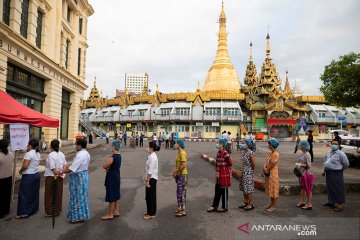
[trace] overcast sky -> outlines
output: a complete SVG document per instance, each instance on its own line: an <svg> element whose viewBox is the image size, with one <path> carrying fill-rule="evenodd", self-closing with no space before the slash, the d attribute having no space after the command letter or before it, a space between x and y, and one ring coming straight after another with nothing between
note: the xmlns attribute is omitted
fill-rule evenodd
<svg viewBox="0 0 360 240"><path fill-rule="evenodd" d="M115 89L124 89L124 76L126 72L148 72L150 81L150 89L154 91L158 82L161 93L195 91L199 80L202 88L208 70L214 59L217 47L218 18L221 10L221 0L89 0L96 12L90 17L88 26L87 77L86 82L91 89L95 73L98 88L102 89L104 96L115 97ZM352 51L360 52L360 0L303 0L299 1L287 0L225 0L225 10L227 17L228 45L230 58L238 73L242 85L247 64L249 60L249 43L252 39L254 60L259 73L265 57L266 34L270 25L271 55L281 78L285 84L285 72L288 68L290 84L293 86L296 80L305 93L319 95L320 76L325 66L338 57Z"/></svg>

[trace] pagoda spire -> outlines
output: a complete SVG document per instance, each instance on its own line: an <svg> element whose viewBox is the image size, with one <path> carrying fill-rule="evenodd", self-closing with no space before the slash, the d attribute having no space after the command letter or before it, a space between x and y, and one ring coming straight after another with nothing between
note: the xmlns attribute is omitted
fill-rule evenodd
<svg viewBox="0 0 360 240"><path fill-rule="evenodd" d="M229 58L227 43L227 36L226 25L227 19L224 8L224 1L222 1L222 7L220 15L218 20L219 26L218 39L218 43L216 55L214 61L212 65L209 69L204 84L203 91L228 91L239 92L241 87L237 73Z"/></svg>
<svg viewBox="0 0 360 240"><path fill-rule="evenodd" d="M283 91L286 96L288 97L292 96L292 91L289 83L288 76L288 70L286 70L286 80L285 84L284 91Z"/></svg>
<svg viewBox="0 0 360 240"><path fill-rule="evenodd" d="M271 52L270 45L270 38L269 31L268 31L266 39L267 39L266 48L266 56L269 60L270 56L270 50Z"/></svg>
<svg viewBox="0 0 360 240"><path fill-rule="evenodd" d="M96 75L95 73L94 80L94 86L92 87L96 88Z"/></svg>
<svg viewBox="0 0 360 240"><path fill-rule="evenodd" d="M253 45L251 40L250 45L250 59L249 57L250 62L253 62L253 54L252 47Z"/></svg>

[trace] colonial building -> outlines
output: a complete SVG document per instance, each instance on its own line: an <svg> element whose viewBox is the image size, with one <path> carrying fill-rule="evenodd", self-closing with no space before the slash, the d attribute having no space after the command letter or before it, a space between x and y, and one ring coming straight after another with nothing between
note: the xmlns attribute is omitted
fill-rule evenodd
<svg viewBox="0 0 360 240"><path fill-rule="evenodd" d="M57 0L53 1L43 0L0 0L0 14L2 18L0 22L0 88L27 106L54 118L60 119L60 129L31 127L31 137L39 137L42 130L45 134L46 139L60 138L65 140L74 138L78 131L78 127L80 104L83 98L83 92L87 87L85 83L86 59L88 24L88 17L94 13L92 6L85 0ZM8 130L8 125L0 125L0 139L4 134L7 138Z"/></svg>
<svg viewBox="0 0 360 240"><path fill-rule="evenodd" d="M269 137L284 138L292 138L297 130L305 123L308 128L319 130L318 122L316 117L317 111L311 109L314 104L327 104L323 96L297 96L301 91L296 87L296 94L290 87L287 71L285 85L283 89L276 67L271 56L270 39L269 33L267 34L265 58L259 75L253 61L252 52L252 44L250 44L250 58L247 67L244 80L245 86L241 86L237 71L231 63L227 46L226 17L223 5L219 19L218 46L214 61L207 74L203 88L198 87L194 92L167 94L160 93L158 85L154 94L149 94L145 85L141 95L132 96L126 88L123 96L110 99L105 99L101 97L95 81L89 98L83 101L80 117L80 126L83 130L95 132L102 136L106 130L112 135L114 131L141 132L148 136L165 132L177 132L180 138L217 138L224 131L231 132L234 137L239 133L255 132L259 138L265 139ZM353 125L349 125L353 130L356 125L360 125L360 119L356 119L360 110L350 108L347 112L352 116ZM335 123L330 128L341 128ZM339 112L338 116L345 115L344 111ZM335 115L328 111L330 116ZM315 131L316 135L320 131Z"/></svg>

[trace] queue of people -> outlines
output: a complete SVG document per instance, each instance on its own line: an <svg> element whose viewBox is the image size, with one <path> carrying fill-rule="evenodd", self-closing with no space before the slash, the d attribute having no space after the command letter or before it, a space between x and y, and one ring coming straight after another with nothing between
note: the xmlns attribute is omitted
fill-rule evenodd
<svg viewBox="0 0 360 240"><path fill-rule="evenodd" d="M65 156L60 150L60 141L52 140L50 144L51 151L46 158L45 173L45 191L44 195L45 217L61 215L62 205L64 179L67 173L69 177L69 198L67 218L70 223L75 223L90 220L89 191L89 175L88 170L91 158L86 148L88 142L84 139L77 139L76 144L76 155L71 164L67 164ZM19 172L22 176L20 180L16 219L29 217L39 211L39 201L40 181L39 164L41 160L39 141L32 139L30 141ZM343 172L350 164L345 154L339 148L339 139L334 139L331 143L331 149L324 158L323 175L326 179L328 201L324 206L332 207L336 211L343 211L345 200L345 193ZM229 188L231 184L233 161L227 149L229 133L224 132L225 138L219 138L215 146L217 150L215 169L215 185L213 201L207 212L217 212L224 213L228 211ZM112 155L104 161L103 168L106 173L104 186L106 191L105 202L109 203L108 212L100 218L103 220L110 220L120 216L120 201L121 197L120 188L121 177L120 172L122 157L120 152L121 140L116 140L111 143ZM254 181L255 173L255 162L254 143L248 138L237 139L240 151L239 189L243 194L243 204L238 207L246 211L254 210L255 206L252 195L255 191ZM311 173L312 158L311 153L312 147L308 140L298 141L297 148L303 152L296 162L294 172L298 177L301 191L299 203L295 206L305 210L312 210L312 189L316 177ZM158 158L156 152L159 148L155 137L147 146L148 155L146 159L144 175L146 210L142 219L147 220L155 219L157 211L157 183L159 178ZM280 144L277 139L271 138L268 142L269 153L261 170L264 177L265 194L269 197L269 203L264 210L270 213L276 210L279 193L279 170L280 154L277 150ZM175 211L175 217L185 217L187 213L187 193L189 178L188 179L187 157L184 140L178 139L175 145L177 152L172 173L176 186L177 207ZM0 139L0 187L4 190L0 198L1 209L0 217L9 214L12 178L11 173L13 155L8 150L8 142ZM54 182L56 187L54 191Z"/></svg>

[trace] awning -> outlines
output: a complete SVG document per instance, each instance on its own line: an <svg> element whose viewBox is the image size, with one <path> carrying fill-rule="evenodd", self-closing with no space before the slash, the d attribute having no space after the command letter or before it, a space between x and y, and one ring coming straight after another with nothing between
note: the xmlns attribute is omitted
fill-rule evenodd
<svg viewBox="0 0 360 240"><path fill-rule="evenodd" d="M59 128L59 120L54 118L49 117L20 103L5 92L0 90L0 124L19 123L23 123L38 127L48 127Z"/></svg>
<svg viewBox="0 0 360 240"><path fill-rule="evenodd" d="M268 119L267 122L269 125L296 125L296 122L298 122L294 119Z"/></svg>

